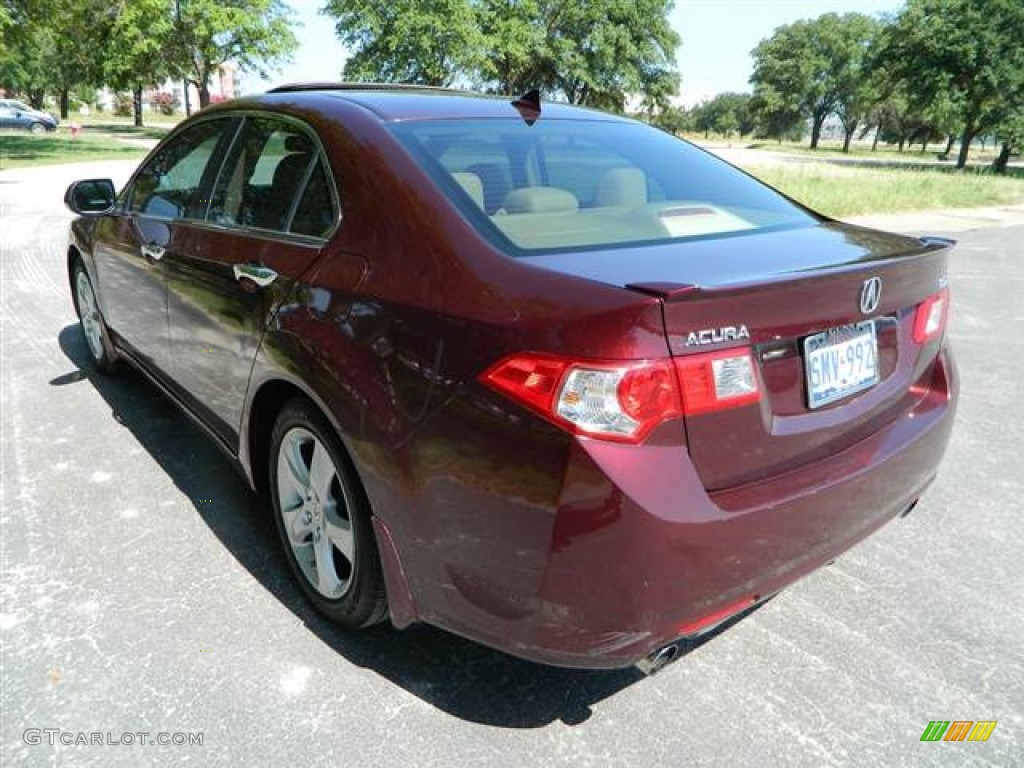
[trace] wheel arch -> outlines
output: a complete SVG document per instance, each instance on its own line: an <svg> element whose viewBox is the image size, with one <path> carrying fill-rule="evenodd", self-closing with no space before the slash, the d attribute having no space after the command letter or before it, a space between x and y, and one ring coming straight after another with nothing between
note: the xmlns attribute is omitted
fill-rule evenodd
<svg viewBox="0 0 1024 768"><path fill-rule="evenodd" d="M357 468L351 449L337 420L325 401L314 392L305 382L278 374L250 385L251 392L244 410L239 442L239 460L254 490L263 494L269 487L265 457L270 447L270 438L277 416L288 401L294 398L302 398L310 402L329 423L342 446L350 463Z"/></svg>
<svg viewBox="0 0 1024 768"><path fill-rule="evenodd" d="M252 397L247 409L246 425L240 447L244 468L254 489L260 494L266 494L269 489L268 467L265 458L269 452L271 436L278 415L288 401L300 397L313 403L333 424L333 420L320 403L303 388L293 382L282 379L271 379L261 384Z"/></svg>
<svg viewBox="0 0 1024 768"><path fill-rule="evenodd" d="M72 224L70 242L67 248L66 257L66 266L68 283L71 293L73 304L77 313L78 307L74 283L74 273L76 264L80 263L91 281L97 300L103 309L102 292L97 279L96 269L88 249L83 245L81 232L76 231L76 225Z"/></svg>
<svg viewBox="0 0 1024 768"><path fill-rule="evenodd" d="M76 291L74 289L74 271L77 263L81 262L86 269L85 260L77 244L72 243L68 248L66 259L67 278L72 300L76 313L78 312L78 303Z"/></svg>

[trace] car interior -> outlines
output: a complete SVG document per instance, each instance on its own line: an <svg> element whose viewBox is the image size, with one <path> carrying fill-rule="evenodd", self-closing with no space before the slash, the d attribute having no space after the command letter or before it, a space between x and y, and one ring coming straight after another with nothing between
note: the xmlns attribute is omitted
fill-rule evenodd
<svg viewBox="0 0 1024 768"><path fill-rule="evenodd" d="M534 140L497 131L470 131L428 136L423 145L449 177L455 197L472 216L484 215L489 226L518 248L527 250L595 246L632 241L646 241L737 232L765 225L763 212L747 211L741 206L726 206L705 200L671 196L664 181L643 170L633 159L611 151L597 143L567 134L547 136Z"/></svg>

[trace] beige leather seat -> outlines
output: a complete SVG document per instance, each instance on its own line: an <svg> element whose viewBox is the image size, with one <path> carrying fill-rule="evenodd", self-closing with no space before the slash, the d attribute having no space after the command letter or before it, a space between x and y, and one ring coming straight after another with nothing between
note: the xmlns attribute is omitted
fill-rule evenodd
<svg viewBox="0 0 1024 768"><path fill-rule="evenodd" d="M599 207L633 207L644 205L647 201L647 190L645 174L639 168L614 168L602 175L598 182L595 198L595 205Z"/></svg>
<svg viewBox="0 0 1024 768"><path fill-rule="evenodd" d="M507 195L501 208L508 214L539 213L571 213L577 211L579 206L577 198L571 193L561 188L542 186L515 189Z"/></svg>

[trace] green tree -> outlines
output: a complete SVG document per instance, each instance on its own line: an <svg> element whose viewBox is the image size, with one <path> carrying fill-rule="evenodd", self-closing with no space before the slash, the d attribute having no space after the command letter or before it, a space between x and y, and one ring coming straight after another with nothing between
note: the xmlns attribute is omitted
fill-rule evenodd
<svg viewBox="0 0 1024 768"><path fill-rule="evenodd" d="M952 107L960 125L960 148L957 160L958 169L966 165L971 141L980 134L989 131L1024 110L1024 4L1017 0L908 0L906 7L883 33L883 58L892 80L903 83L913 107L924 110L945 98Z"/></svg>
<svg viewBox="0 0 1024 768"><path fill-rule="evenodd" d="M448 85L457 82L474 82L487 89L515 95L536 88L547 94L556 92L572 103L623 110L628 96L637 95L649 116L666 107L679 86L673 57L680 40L666 20L673 4L668 0L591 0L582 4L557 0L396 0L387 4L369 0L328 0L323 11L335 19L338 37L355 52L344 72L347 78Z"/></svg>
<svg viewBox="0 0 1024 768"><path fill-rule="evenodd" d="M911 107L906 94L898 89L889 92L885 99L876 103L875 111L879 137L889 143L898 144L898 152L903 152L906 144L916 135L922 125L921 112Z"/></svg>
<svg viewBox="0 0 1024 768"><path fill-rule="evenodd" d="M679 89L674 63L675 53L680 43L679 37L667 22L673 3L669 0L591 0L582 4L546 0L549 6L559 9L547 37L548 53L547 80L571 103L622 111L629 94L642 94L653 86L662 92ZM501 40L491 40L495 48L501 45ZM658 71L658 76L645 78L652 71ZM556 15L549 12L546 19Z"/></svg>
<svg viewBox="0 0 1024 768"><path fill-rule="evenodd" d="M210 103L209 84L224 63L233 62L243 69L265 76L269 68L289 58L298 45L291 27L290 12L281 0L172 0L167 10L173 21L173 58L170 65L173 72L191 82L198 91L201 108Z"/></svg>
<svg viewBox="0 0 1024 768"><path fill-rule="evenodd" d="M812 20L803 20L779 28L753 50L754 70L751 80L755 88L755 95L761 96L764 103L773 104L777 114L800 114L811 120L811 149L817 148L823 123L830 114L836 113L844 123L848 139L868 109L870 100L862 87L866 78L864 55L876 23L861 14L840 15L829 13Z"/></svg>
<svg viewBox="0 0 1024 768"><path fill-rule="evenodd" d="M121 0L111 5L113 19L108 32L103 80L105 84L117 90L132 90L134 122L136 126L143 126L143 110L142 99L144 87L159 83L175 71L175 66L170 54L173 46L175 30L173 16L167 0Z"/></svg>
<svg viewBox="0 0 1024 768"><path fill-rule="evenodd" d="M104 35L110 17L108 4L99 0L10 0L4 4L4 12L8 21L3 30L3 47L0 51L0 85L24 94L34 107L43 108L47 92L58 100L61 117L68 118L70 90L83 85L100 85Z"/></svg>
<svg viewBox="0 0 1024 768"><path fill-rule="evenodd" d="M785 139L798 141L803 139L806 125L804 116L798 105L793 104L769 87L764 87L755 92L750 102L748 112L754 124L754 132L758 137L773 138L780 143Z"/></svg>
<svg viewBox="0 0 1024 768"><path fill-rule="evenodd" d="M641 106L650 123L656 115L673 107L672 100L679 92L680 80L679 74L672 68L662 65L641 65L640 78Z"/></svg>
<svg viewBox="0 0 1024 768"><path fill-rule="evenodd" d="M328 0L323 9L324 13L334 18L338 38L354 52L344 67L344 76L351 80L413 83L434 86L452 85L458 77L474 70L481 62L483 37L478 28L474 8L465 0L391 0L387 3L376 0Z"/></svg>
<svg viewBox="0 0 1024 768"><path fill-rule="evenodd" d="M868 117L872 107L878 98L871 75L871 48L875 43L882 26L881 22L862 14L852 13L836 18L834 45L833 75L836 95L835 112L843 127L844 133L843 152L848 154L852 138L857 130Z"/></svg>
<svg viewBox="0 0 1024 768"><path fill-rule="evenodd" d="M681 108L673 105L671 105L653 114L651 120L651 124L669 133L676 135L693 129L693 122L689 113Z"/></svg>
<svg viewBox="0 0 1024 768"><path fill-rule="evenodd" d="M696 130L704 132L706 138L713 132L726 136L736 132L742 133L752 131L752 122L750 118L750 103L752 98L749 94L726 92L717 95L710 100L701 103L693 108L693 123Z"/></svg>
<svg viewBox="0 0 1024 768"><path fill-rule="evenodd" d="M997 134L1001 142L1001 151L993 165L997 173L1005 174L1011 154L1019 154L1024 152L1024 110L1007 117L997 128Z"/></svg>

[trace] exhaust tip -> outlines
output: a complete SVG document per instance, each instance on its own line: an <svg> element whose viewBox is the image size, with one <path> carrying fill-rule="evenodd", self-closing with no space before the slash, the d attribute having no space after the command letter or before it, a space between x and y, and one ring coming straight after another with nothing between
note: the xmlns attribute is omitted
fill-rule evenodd
<svg viewBox="0 0 1024 768"><path fill-rule="evenodd" d="M650 676L655 674L676 659L679 653L679 649L677 643L672 643L653 652L645 658L636 663L636 667L646 676Z"/></svg>

